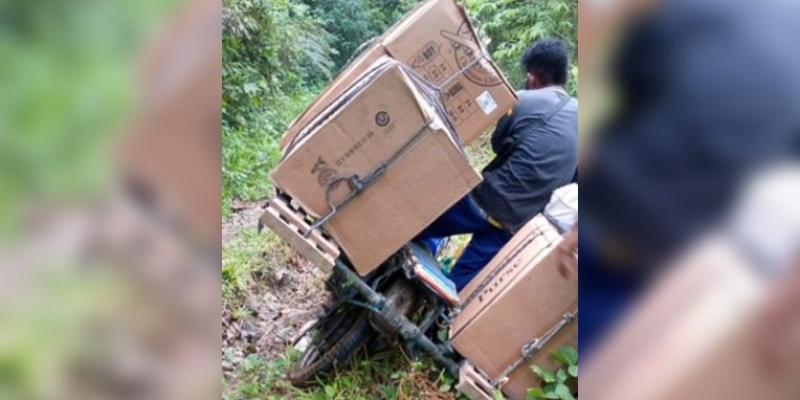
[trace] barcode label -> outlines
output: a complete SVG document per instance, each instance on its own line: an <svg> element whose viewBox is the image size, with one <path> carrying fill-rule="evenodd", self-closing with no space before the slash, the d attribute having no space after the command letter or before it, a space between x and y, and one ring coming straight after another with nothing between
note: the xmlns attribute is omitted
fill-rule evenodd
<svg viewBox="0 0 800 400"><path fill-rule="evenodd" d="M476 98L477 103L486 115L490 114L497 109L497 105L495 101L489 92L490 91L485 91Z"/></svg>

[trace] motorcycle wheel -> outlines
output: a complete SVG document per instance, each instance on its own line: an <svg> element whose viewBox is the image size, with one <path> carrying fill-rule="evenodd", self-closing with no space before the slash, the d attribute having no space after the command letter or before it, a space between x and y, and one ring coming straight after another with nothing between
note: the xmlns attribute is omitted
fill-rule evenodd
<svg viewBox="0 0 800 400"><path fill-rule="evenodd" d="M288 374L288 380L295 386L301 387L310 385L318 377L324 376L334 371L337 366L342 365L349 361L356 351L376 333L369 324L368 311L360 307L349 305L343 305L340 309L321 320L306 334L314 337L304 350L302 356L291 367Z"/></svg>

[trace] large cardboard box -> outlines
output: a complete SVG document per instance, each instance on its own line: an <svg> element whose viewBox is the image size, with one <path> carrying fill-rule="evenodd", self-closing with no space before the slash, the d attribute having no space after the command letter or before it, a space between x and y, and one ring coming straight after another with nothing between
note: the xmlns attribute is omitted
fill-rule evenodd
<svg viewBox="0 0 800 400"><path fill-rule="evenodd" d="M800 325L800 312L778 314L783 325L775 325L774 313L775 300L781 299L781 291L790 287L774 281L776 271L767 272L751 256L757 252L743 251L740 241L732 241L731 235L705 238L665 267L662 275L587 360L582 360L580 390L597 400L750 399L800 400L800 341L795 333L790 341L781 340L786 332ZM777 340L784 360L776 364L765 351L769 344ZM779 275L779 280L788 277Z"/></svg>
<svg viewBox="0 0 800 400"><path fill-rule="evenodd" d="M464 306L451 325L451 340L454 348L491 379L496 379L522 356L523 347L535 340L544 337L555 327L560 325L566 314L577 315L578 301L578 289L577 280L565 277L558 271L558 253L555 249L562 240L556 229L541 215L537 215L532 221L525 225L468 286L460 293ZM563 345L577 346L577 320L573 319L558 331L532 359L509 375L509 380L502 388L503 392L512 399L524 399L527 389L538 386L539 382L527 366L533 363L546 368L555 368L549 359L549 354Z"/></svg>
<svg viewBox="0 0 800 400"><path fill-rule="evenodd" d="M321 217L337 206L337 212L324 226L345 252L359 274L366 275L404 245L481 181L480 176L470 165L452 130L443 116L444 110L437 98L399 63L389 58L383 58L301 132L299 140L272 174L272 178L276 185L290 195L312 216ZM343 207L338 206L354 193L347 180L354 176L366 182L377 171L385 171Z"/></svg>
<svg viewBox="0 0 800 400"><path fill-rule="evenodd" d="M282 143L284 148L294 141L300 131L321 112L332 103L373 63L382 56L390 56L411 68L420 76L438 88L458 134L465 144L472 142L517 104L516 94L501 71L491 59L476 33L464 9L453 0L430 0L418 7L365 50L346 67L322 95L294 122L285 135Z"/></svg>

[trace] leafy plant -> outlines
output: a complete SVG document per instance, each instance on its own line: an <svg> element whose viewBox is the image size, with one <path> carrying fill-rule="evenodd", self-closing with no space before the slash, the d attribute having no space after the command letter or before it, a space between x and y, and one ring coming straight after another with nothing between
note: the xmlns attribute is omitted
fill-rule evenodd
<svg viewBox="0 0 800 400"><path fill-rule="evenodd" d="M576 387L578 376L578 353L576 349L572 347L566 346L551 354L551 358L556 362L561 365L555 372L548 371L536 365L531 366L531 370L537 375L542 382L542 387L530 389L528 393L528 399L534 400L545 399L575 400L575 397L571 388Z"/></svg>
<svg viewBox="0 0 800 400"><path fill-rule="evenodd" d="M572 52L570 72L572 76L566 88L573 96L577 95L577 50L578 46L577 35L577 26L578 0L464 0L465 5L476 20L482 37L489 40L488 50L515 87L521 88L525 77L520 62L523 52L538 39L554 37L564 40L571 48Z"/></svg>

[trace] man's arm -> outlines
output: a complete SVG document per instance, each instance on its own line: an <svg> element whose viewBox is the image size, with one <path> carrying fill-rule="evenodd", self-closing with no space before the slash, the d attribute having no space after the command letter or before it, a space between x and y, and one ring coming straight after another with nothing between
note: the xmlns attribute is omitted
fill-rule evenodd
<svg viewBox="0 0 800 400"><path fill-rule="evenodd" d="M528 135L508 156L498 167L483 172L484 180L473 192L480 205L493 217L513 230L524 224L525 219L542 210L549 200L553 190L564 184L568 183L574 173L574 159L570 159L570 150L547 135Z"/></svg>
<svg viewBox="0 0 800 400"><path fill-rule="evenodd" d="M576 222L572 229L564 236L562 241L558 246L558 257L559 261L558 266L559 273L566 279L572 279L576 281L578 277L577 260L578 236L578 223Z"/></svg>
<svg viewBox="0 0 800 400"><path fill-rule="evenodd" d="M510 137L510 133L513 120L513 114L504 116L498 123L494 132L491 138L491 142L492 150L496 153L494 154L499 154L503 146L503 142L504 142L506 138Z"/></svg>

